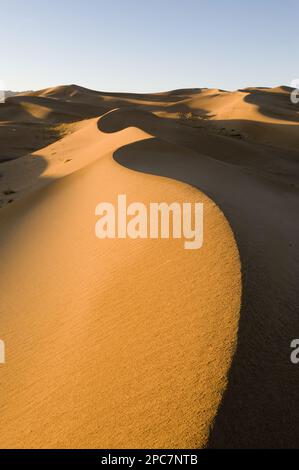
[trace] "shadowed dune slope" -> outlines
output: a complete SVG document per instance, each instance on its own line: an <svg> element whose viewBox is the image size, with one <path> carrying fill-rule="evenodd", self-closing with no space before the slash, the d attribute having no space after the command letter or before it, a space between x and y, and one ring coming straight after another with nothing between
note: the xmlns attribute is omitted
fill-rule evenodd
<svg viewBox="0 0 299 470"><path fill-rule="evenodd" d="M120 127L124 129L133 121L135 125L150 132L154 138L132 143L117 150L114 154L115 160L126 167L143 172L170 177L193 185L204 191L221 209L232 227L240 253L242 272L242 305L237 347L229 377L229 382L209 440L209 447L297 447L299 436L298 420L299 408L296 398L299 385L299 379L296 368L290 361L290 344L297 332L297 319L299 264L298 250L299 226L297 214L299 209L298 194L298 164L294 164L294 174L287 174L288 162L283 160L285 150L280 150L272 156L274 164L278 155L283 172L261 171L252 165L248 169L238 165L236 161L232 165L214 158L213 153L217 150L214 142L203 141L206 154L202 154L200 144L197 148L188 129L165 120L159 126L152 116L137 111L129 114L123 111L116 111L103 117L99 122L99 129L114 133ZM193 148L192 152L177 154L174 146L172 152L161 152L162 138ZM239 150L252 151L252 161L258 151L260 158L268 159L268 150L253 144L249 147L240 142ZM242 162L245 155L231 144L231 153ZM227 149L220 147L218 153Z"/></svg>

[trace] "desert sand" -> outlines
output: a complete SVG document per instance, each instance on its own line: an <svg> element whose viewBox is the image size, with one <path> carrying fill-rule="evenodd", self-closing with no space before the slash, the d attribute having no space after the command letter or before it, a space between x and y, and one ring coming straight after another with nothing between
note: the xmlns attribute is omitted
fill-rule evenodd
<svg viewBox="0 0 299 470"><path fill-rule="evenodd" d="M289 359L290 343L298 329L298 199L299 107L290 102L290 89L281 86L273 89L250 88L233 92L207 89L193 89L151 94L104 93L69 85L13 96L0 106L0 253L1 264L0 337L6 345L6 364L0 364L0 448L107 448L296 447L299 439L298 371ZM130 201L204 202L204 246L198 251L183 250L181 240L98 240L94 233L96 205L102 201L116 201L117 195L125 193Z"/></svg>

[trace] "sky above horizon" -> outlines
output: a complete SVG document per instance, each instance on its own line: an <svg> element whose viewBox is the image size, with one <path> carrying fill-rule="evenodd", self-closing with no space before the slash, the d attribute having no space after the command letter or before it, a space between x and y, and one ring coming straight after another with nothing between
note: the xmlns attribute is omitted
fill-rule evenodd
<svg viewBox="0 0 299 470"><path fill-rule="evenodd" d="M299 78L299 62L298 58L299 36L298 4L297 0L246 0L242 1L232 0L152 0L148 2L140 0L47 0L0 0L1 12L0 40L2 45L0 78L9 90L28 90L73 83L93 89L107 91L151 92L183 88L205 87L232 90L249 86L265 86L290 85L293 80Z"/></svg>

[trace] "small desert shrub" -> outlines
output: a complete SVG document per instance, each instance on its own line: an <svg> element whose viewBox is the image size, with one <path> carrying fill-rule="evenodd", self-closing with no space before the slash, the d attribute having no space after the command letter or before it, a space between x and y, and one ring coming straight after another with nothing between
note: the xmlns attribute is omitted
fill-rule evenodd
<svg viewBox="0 0 299 470"><path fill-rule="evenodd" d="M182 120L192 120L195 116L192 112L188 111L190 112L183 111L185 112L181 111L183 112L179 112L179 118Z"/></svg>

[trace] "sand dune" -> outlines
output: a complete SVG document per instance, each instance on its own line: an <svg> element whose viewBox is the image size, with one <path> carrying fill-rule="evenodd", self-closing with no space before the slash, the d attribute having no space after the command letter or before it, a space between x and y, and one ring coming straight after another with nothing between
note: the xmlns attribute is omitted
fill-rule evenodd
<svg viewBox="0 0 299 470"><path fill-rule="evenodd" d="M296 330L296 283L298 279L298 158L299 122L298 107L290 103L289 90L252 88L233 92L203 89L181 90L149 95L99 92L72 85L48 89L11 98L0 109L1 157L10 160L0 164L0 215L1 297L0 335L7 347L7 363L1 366L0 423L0 447L230 447L295 446L298 441L297 406L298 374L288 360L289 344ZM95 207L101 201L116 201L118 193L125 193L131 201L205 202L204 248L195 252L182 251L181 240L98 240L94 235ZM43 131L43 138L36 139L36 126Z"/></svg>

